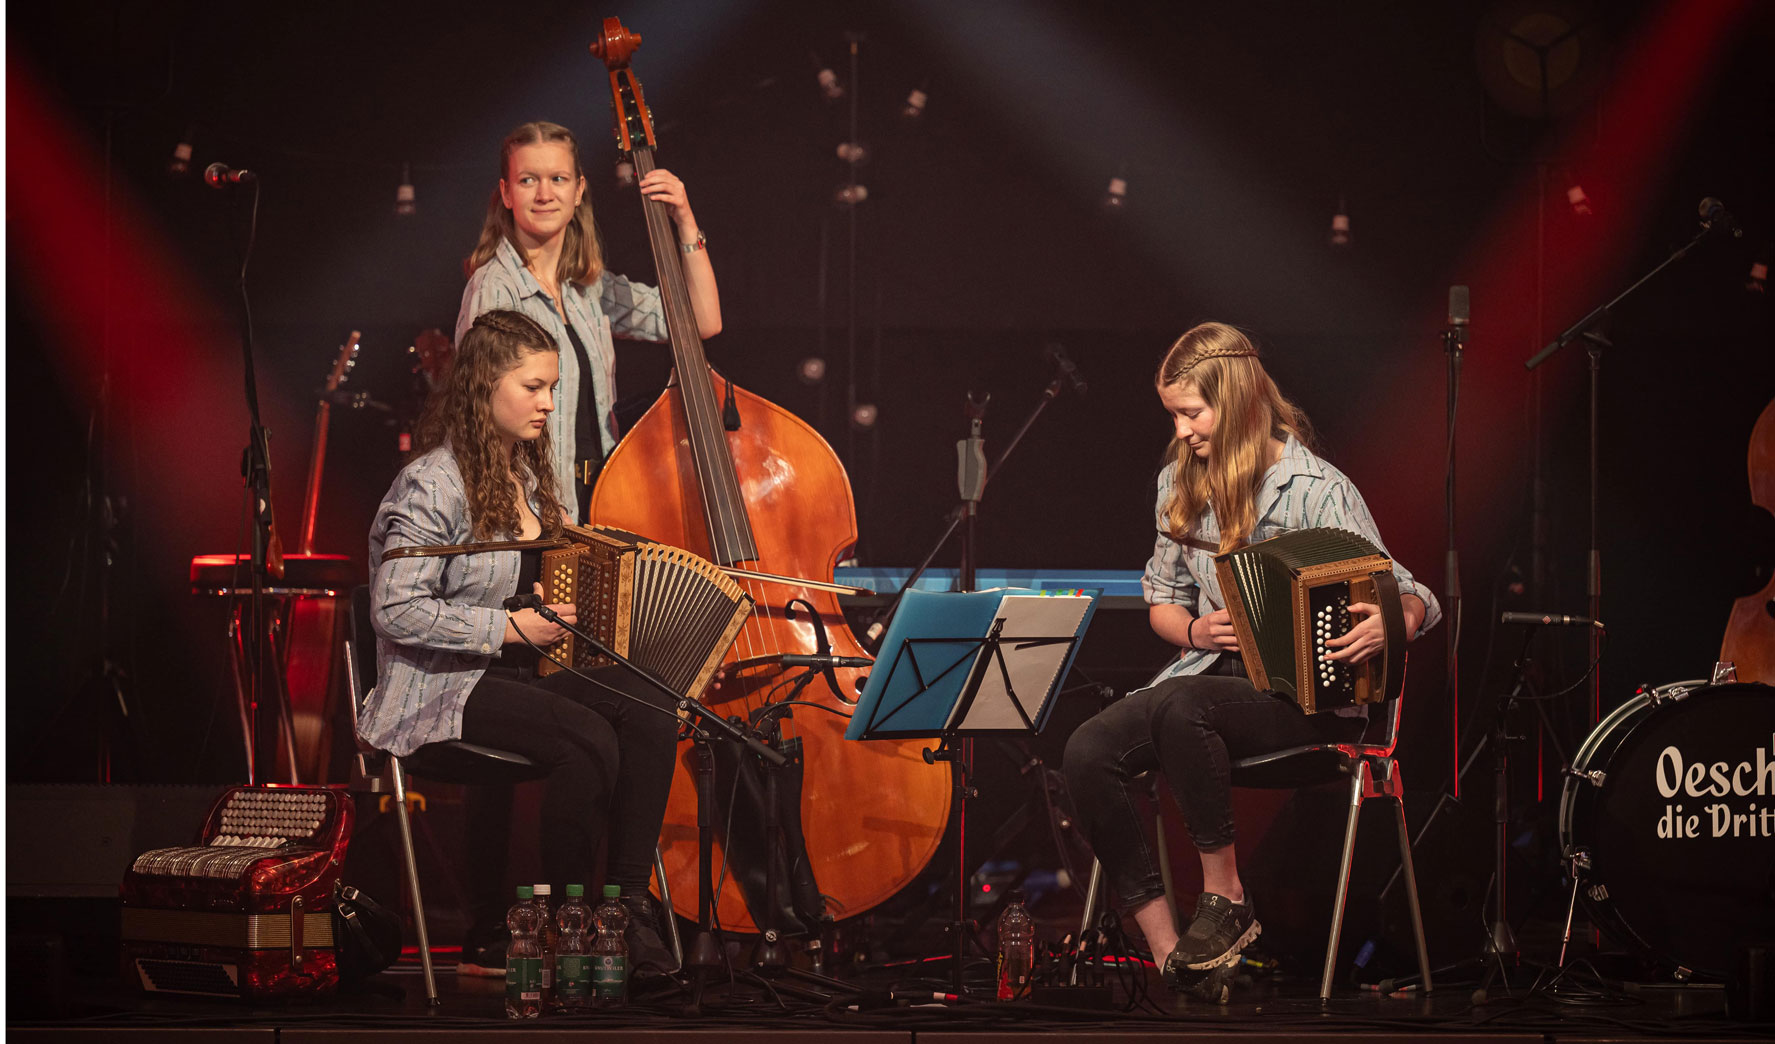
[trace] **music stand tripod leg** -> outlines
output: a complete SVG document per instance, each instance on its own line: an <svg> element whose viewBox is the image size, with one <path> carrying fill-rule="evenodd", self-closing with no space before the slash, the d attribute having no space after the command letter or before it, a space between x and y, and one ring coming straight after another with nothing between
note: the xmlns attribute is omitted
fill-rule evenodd
<svg viewBox="0 0 1775 1044"><path fill-rule="evenodd" d="M699 923L687 964L691 980L691 991L687 1012L699 1015L705 988L715 972L722 965L722 956L714 936L714 909L712 853L713 835L712 804L715 766L713 750L708 738L699 734L694 741L697 762L696 781L698 805L698 841Z"/></svg>

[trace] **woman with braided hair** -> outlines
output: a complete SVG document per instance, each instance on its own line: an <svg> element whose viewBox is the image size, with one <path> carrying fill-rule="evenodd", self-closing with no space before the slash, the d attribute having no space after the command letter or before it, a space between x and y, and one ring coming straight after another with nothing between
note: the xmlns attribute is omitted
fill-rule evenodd
<svg viewBox="0 0 1775 1044"><path fill-rule="evenodd" d="M541 811L542 869L549 883L591 883L600 841L607 842L606 880L629 890L646 889L672 777L677 722L660 696L616 666L590 673L591 682L565 671L538 678L536 652L566 633L532 609L509 612L503 602L512 594L540 592L540 549L491 550L449 555L388 557L397 548L521 541L560 535L563 524L547 420L555 408L559 351L548 333L521 312L495 309L476 318L461 336L449 374L433 391L418 426L414 459L395 477L370 530L371 618L377 637L377 684L367 697L356 728L369 743L403 757L442 741L461 740L524 755L548 771ZM676 970L676 963L653 929L641 924L629 935L630 967L638 975ZM506 846L468 832L471 864L491 848L502 870ZM564 621L577 622L574 605L551 606Z"/></svg>
<svg viewBox="0 0 1775 1044"><path fill-rule="evenodd" d="M1283 396L1261 364L1255 344L1239 329L1213 322L1196 326L1178 338L1162 360L1155 382L1159 400L1172 419L1174 437L1157 480L1156 543L1143 580L1151 627L1181 654L1149 687L1130 693L1079 727L1067 744L1063 762L1076 813L1124 909L1132 913L1169 985L1178 988L1235 959L1261 929L1237 869L1230 801L1230 761L1308 743L1355 740L1367 724L1363 707L1305 715L1294 702L1257 689L1248 681L1214 567L1214 555L1292 531L1327 526L1352 530L1384 548L1367 506L1349 478L1311 452L1312 431L1304 414ZM1163 774L1180 807L1201 861L1204 885L1193 920L1180 938L1130 794L1132 777L1155 770ZM1348 607L1361 620L1349 633L1330 641L1330 659L1361 664L1385 645L1379 607L1358 602ZM1407 632L1414 638L1435 625L1441 614L1434 596L1395 562Z"/></svg>

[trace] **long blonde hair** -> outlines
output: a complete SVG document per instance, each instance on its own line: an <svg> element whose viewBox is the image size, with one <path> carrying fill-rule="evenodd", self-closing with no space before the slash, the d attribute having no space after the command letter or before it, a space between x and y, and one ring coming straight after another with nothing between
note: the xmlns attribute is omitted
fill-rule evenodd
<svg viewBox="0 0 1775 1044"><path fill-rule="evenodd" d="M508 453L492 419L492 395L502 379L531 353L559 352L553 338L531 318L512 310L492 310L477 317L457 346L448 374L432 389L415 431L415 456L448 443L456 459L468 505L474 542L516 538L521 531L521 513L511 474L524 468L535 481L539 520L545 536L557 537L562 529L562 508L557 495L548 425L535 440L521 441Z"/></svg>
<svg viewBox="0 0 1775 1044"><path fill-rule="evenodd" d="M557 280L563 285L569 282L587 285L597 280L604 269L601 248L596 232L589 192L584 192L565 230L557 270ZM533 121L514 128L502 141L499 160L499 180L510 178L511 154L521 146L549 143L565 145L572 157L576 182L584 176L574 137L569 128L547 121ZM464 275L470 275L493 258L502 238L519 247L512 211L504 203L498 183L492 191L477 244L464 263Z"/></svg>
<svg viewBox="0 0 1775 1044"><path fill-rule="evenodd" d="M1271 439L1292 435L1305 446L1312 443L1312 429L1304 413L1284 396L1259 361L1257 347L1245 333L1225 323L1207 322L1188 330L1172 345L1159 366L1155 385L1162 390L1180 384L1190 385L1216 414L1208 459L1199 459L1184 440L1174 438L1167 450L1168 467L1173 469L1173 486L1164 510L1169 535L1180 541L1189 536L1206 508L1212 506L1219 528L1219 550L1224 553L1247 544L1256 526L1256 495L1269 462Z"/></svg>

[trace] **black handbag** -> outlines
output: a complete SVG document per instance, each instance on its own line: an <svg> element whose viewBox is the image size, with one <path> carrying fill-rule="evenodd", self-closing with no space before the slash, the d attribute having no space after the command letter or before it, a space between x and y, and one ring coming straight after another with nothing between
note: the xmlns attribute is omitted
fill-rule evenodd
<svg viewBox="0 0 1775 1044"><path fill-rule="evenodd" d="M389 967L401 956L403 926L401 918L353 887L340 883L334 891L332 916L339 974L342 982L360 981Z"/></svg>

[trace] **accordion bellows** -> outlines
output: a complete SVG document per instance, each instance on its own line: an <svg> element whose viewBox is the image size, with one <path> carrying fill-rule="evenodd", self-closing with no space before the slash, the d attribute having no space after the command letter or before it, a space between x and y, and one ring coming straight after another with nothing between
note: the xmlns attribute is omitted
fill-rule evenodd
<svg viewBox="0 0 1775 1044"><path fill-rule="evenodd" d="M1397 694L1403 682L1406 640L1401 603L1392 561L1363 536L1342 529L1320 528L1294 531L1215 557L1217 572L1248 676L1255 686L1289 697L1307 713L1383 701ZM1359 666L1324 661L1328 640L1345 635L1357 621L1346 608L1356 601L1379 605L1386 635L1385 648Z"/></svg>
<svg viewBox="0 0 1775 1044"><path fill-rule="evenodd" d="M575 526L564 531L572 546L542 553L542 580L547 603L576 605L580 628L662 680L681 696L698 696L708 684L751 612L753 601L723 570L691 552L657 543L611 526ZM570 634L547 650L554 657L582 671L612 662ZM544 658L538 673L547 674L563 669Z"/></svg>

